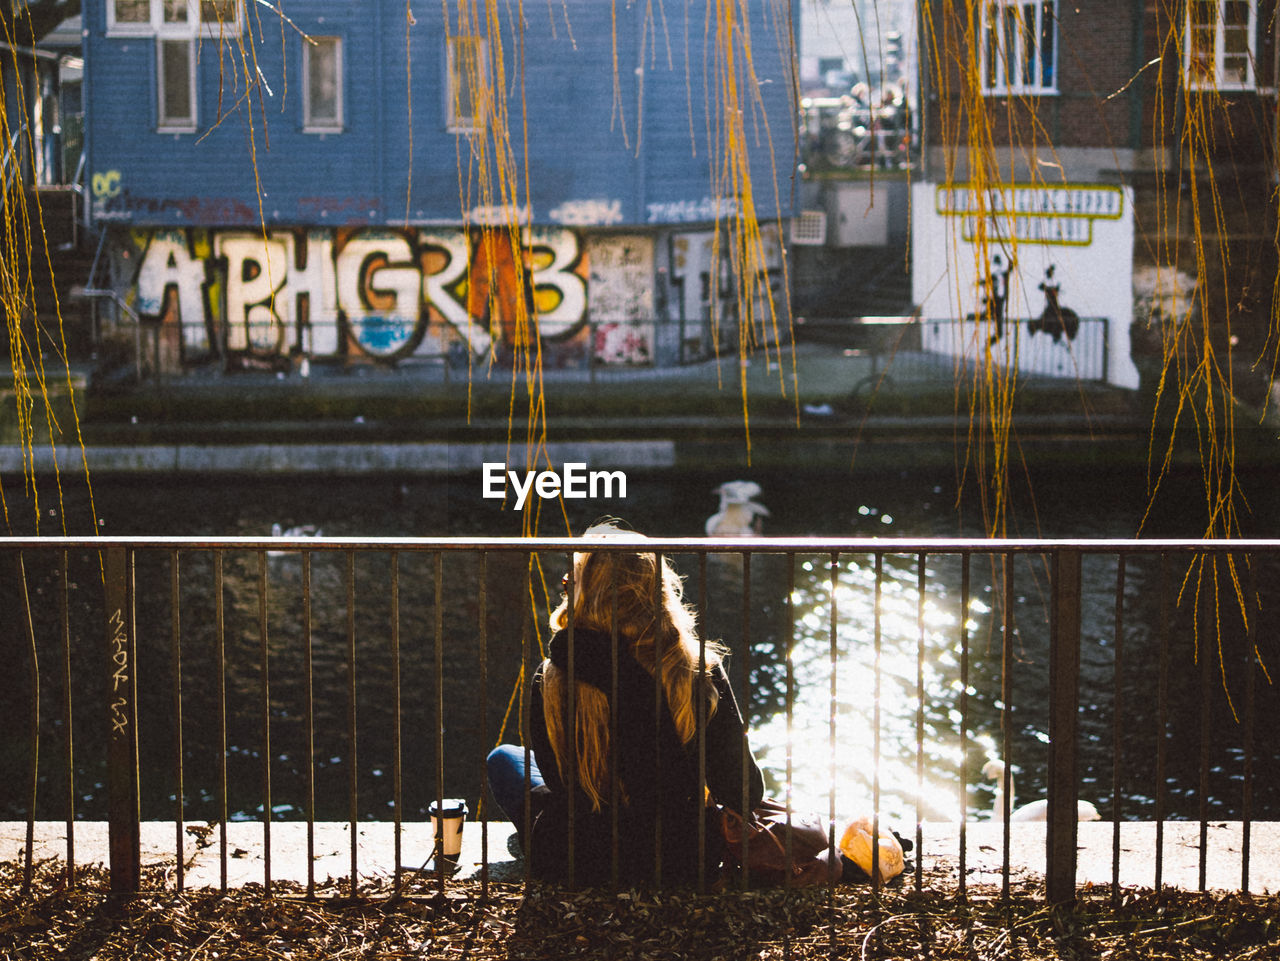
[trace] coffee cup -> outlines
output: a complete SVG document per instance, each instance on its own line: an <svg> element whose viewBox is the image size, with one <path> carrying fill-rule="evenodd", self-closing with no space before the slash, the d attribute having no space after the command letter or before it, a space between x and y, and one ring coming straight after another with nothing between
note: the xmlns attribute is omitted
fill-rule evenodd
<svg viewBox="0 0 1280 961"><path fill-rule="evenodd" d="M468 809L464 799L447 798L440 801L432 801L427 811L432 822L435 841L433 853L436 858L455 864L460 856L463 826Z"/></svg>

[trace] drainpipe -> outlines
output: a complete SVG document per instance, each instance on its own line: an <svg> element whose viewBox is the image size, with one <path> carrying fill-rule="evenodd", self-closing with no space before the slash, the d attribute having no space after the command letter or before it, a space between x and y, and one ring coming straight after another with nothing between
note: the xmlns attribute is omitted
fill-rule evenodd
<svg viewBox="0 0 1280 961"><path fill-rule="evenodd" d="M1137 156L1142 147L1141 142L1141 129L1143 98L1143 79L1137 78L1133 83L1129 93L1130 119L1129 145L1134 152L1134 167L1137 167ZM1143 68L1144 60L1144 0L1132 0L1132 11L1133 52L1131 75L1137 77Z"/></svg>
<svg viewBox="0 0 1280 961"><path fill-rule="evenodd" d="M645 216L647 193L647 146L644 146L643 134L644 120L644 99L642 91L645 80L645 66L641 53L642 45L636 44L635 88L637 95L637 124L635 134L638 146L642 147L637 151L634 168L635 183L634 192L637 222L641 224L648 222ZM644 15L648 7L643 4L635 4L637 37L643 37L645 29Z"/></svg>
<svg viewBox="0 0 1280 961"><path fill-rule="evenodd" d="M916 35L917 113L916 120L919 126L920 157L919 172L919 179L925 182L931 181L931 166L929 156L928 120L930 116L927 105L930 94L929 71L925 61L927 48L926 41L928 32L921 16L921 5L918 1L915 5Z"/></svg>

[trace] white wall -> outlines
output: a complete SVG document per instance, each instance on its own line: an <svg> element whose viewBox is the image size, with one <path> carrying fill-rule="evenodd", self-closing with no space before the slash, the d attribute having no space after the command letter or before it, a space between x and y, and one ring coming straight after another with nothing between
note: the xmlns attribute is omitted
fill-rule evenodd
<svg viewBox="0 0 1280 961"><path fill-rule="evenodd" d="M926 328L931 341L925 346L953 356L994 362L1053 376L1087 376L1104 365L1109 384L1136 389L1139 375L1129 354L1129 330L1133 316L1133 191L1129 188L1101 184L1002 184L989 190L986 225L970 211L978 208L977 198L965 183L947 187L927 182L914 184L912 193L913 298L925 320L965 321L942 335L944 324ZM1029 334L1025 322L1037 318L1047 305L1042 283L1059 286L1059 303L1082 318L1108 318L1106 356L1091 356L1103 350L1102 341L1092 336L1054 342L1047 333ZM993 343L994 327L985 317L984 300L994 276L1009 271L1005 301L1006 334ZM1003 293L1003 276L994 277L996 290Z"/></svg>

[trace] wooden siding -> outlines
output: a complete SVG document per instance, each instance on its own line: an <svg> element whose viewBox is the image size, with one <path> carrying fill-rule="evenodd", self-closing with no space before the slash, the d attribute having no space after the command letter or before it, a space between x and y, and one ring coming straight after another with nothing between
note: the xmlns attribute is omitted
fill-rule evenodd
<svg viewBox="0 0 1280 961"><path fill-rule="evenodd" d="M204 40L198 70L198 130L194 133L156 133L155 38L107 35L104 1L85 4L89 170L97 219L146 226L223 227L258 224L260 215L268 226L448 225L461 223L462 212L502 200L479 194L467 142L446 131L443 91L445 37L439 5L415 9L416 24L406 27L404 5L392 0L299 0L287 10L298 30L268 23L264 12L253 51ZM705 200L713 195L714 150L704 115L702 1L691 0L687 71L684 24L674 24L665 32L651 24L642 54L643 6L618 7L618 28L611 26L611 4L590 0L526 7L524 37L503 36L512 145L519 174L518 204L531 200L533 223L596 228L707 221ZM793 127L786 82L790 73L769 4L753 4L751 32L784 214L787 210ZM302 131L302 37L299 32L342 38L345 126L338 134ZM774 165L768 142L752 124L751 163L760 215L775 216ZM260 69L271 92L245 96L245 70ZM616 34L620 115L615 105L612 39ZM642 119L636 67L646 67ZM523 181L525 130L528 141L529 194Z"/></svg>

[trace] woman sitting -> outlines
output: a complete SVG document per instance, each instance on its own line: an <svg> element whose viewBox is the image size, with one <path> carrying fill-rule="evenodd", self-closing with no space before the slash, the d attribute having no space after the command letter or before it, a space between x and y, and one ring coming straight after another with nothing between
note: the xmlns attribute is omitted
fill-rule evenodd
<svg viewBox="0 0 1280 961"><path fill-rule="evenodd" d="M717 805L737 810L752 810L763 796L763 778L748 748L743 723L723 666L724 648L697 636L694 615L683 599L681 580L669 562L650 552L605 549L574 554L572 576L565 575L565 598L552 614L549 653L532 680L530 735L533 765L529 771L532 834L526 843L533 877L567 882L571 851L577 883L606 883L611 877L616 819L618 877L623 883L695 883L699 872L699 824L703 825L704 878L713 883L724 851ZM500 806L522 832L525 800L524 748L503 744L488 756L490 785ZM612 542L644 540L609 523L590 528L584 536ZM571 718L568 680L571 662L574 684Z"/></svg>

